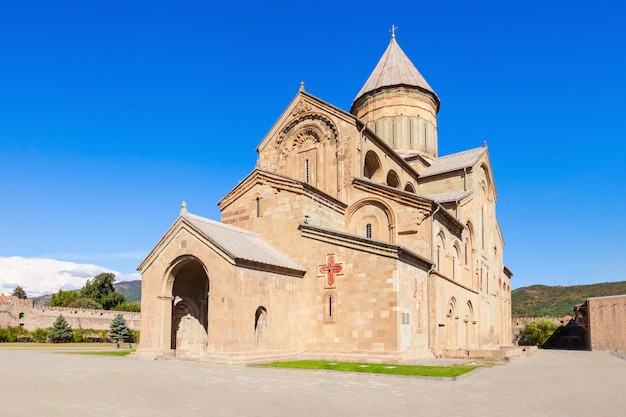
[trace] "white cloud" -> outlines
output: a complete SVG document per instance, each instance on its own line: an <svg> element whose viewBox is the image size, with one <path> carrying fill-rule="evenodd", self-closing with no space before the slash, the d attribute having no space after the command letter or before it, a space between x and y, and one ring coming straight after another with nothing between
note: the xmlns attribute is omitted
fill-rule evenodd
<svg viewBox="0 0 626 417"><path fill-rule="evenodd" d="M116 274L116 282L141 279L140 273L123 274L102 266L91 264L80 264L72 262L46 258L27 258L14 256L12 257L0 257L0 291L6 295L10 294L16 285L22 286L30 297L56 292L60 289L81 289L86 281L103 272L110 272Z"/></svg>

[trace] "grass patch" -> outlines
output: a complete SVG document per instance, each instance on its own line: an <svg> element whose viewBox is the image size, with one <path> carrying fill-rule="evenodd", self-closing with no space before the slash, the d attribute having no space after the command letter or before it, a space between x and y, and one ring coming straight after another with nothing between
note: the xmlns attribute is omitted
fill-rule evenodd
<svg viewBox="0 0 626 417"><path fill-rule="evenodd" d="M63 354L68 354L87 355L108 356L121 357L128 356L136 350L115 350L113 351L85 351L67 352L63 352Z"/></svg>
<svg viewBox="0 0 626 417"><path fill-rule="evenodd" d="M296 361L282 361L255 365L259 366L305 369L317 369L350 372L359 372L398 375L420 376L437 377L456 377L462 375L475 369L476 366L461 365L439 366L409 365L342 362L319 361L309 360L300 360Z"/></svg>

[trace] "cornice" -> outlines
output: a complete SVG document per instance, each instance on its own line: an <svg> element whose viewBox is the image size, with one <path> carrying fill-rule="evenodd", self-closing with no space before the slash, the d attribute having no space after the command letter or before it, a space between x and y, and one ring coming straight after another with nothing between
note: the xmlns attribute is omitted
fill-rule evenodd
<svg viewBox="0 0 626 417"><path fill-rule="evenodd" d="M433 201L427 198L405 191L381 184L370 181L363 178L353 178L353 185L355 188L366 192L395 202L404 206L408 206L427 211L430 211L432 207Z"/></svg>
<svg viewBox="0 0 626 417"><path fill-rule="evenodd" d="M427 270L432 266L432 262L412 251L401 246L381 241L371 239L335 230L328 229L310 225L301 222L298 227L301 233L302 237L308 238L373 254L395 259L422 267Z"/></svg>
<svg viewBox="0 0 626 417"><path fill-rule="evenodd" d="M343 215L347 208L346 204L340 201L310 185L286 176L259 169L255 169L241 182L217 203L222 211L227 207L238 199L257 184L269 185L273 188L283 191L287 191L295 194L304 195L321 204Z"/></svg>

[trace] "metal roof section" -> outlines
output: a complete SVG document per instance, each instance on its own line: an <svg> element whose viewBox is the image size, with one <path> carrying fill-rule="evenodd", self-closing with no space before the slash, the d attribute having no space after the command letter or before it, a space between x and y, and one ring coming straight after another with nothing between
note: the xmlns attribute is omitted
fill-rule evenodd
<svg viewBox="0 0 626 417"><path fill-rule="evenodd" d="M292 260L286 255L263 240L258 234L186 212L181 213L181 218L188 222L208 239L218 246L234 258L254 263L268 265L295 271L306 272L306 269L302 267Z"/></svg>
<svg viewBox="0 0 626 417"><path fill-rule="evenodd" d="M455 202L459 201L472 194L474 192L471 190L462 190L460 191L456 191L444 193L430 195L426 195L425 197L431 199L436 203L442 203Z"/></svg>
<svg viewBox="0 0 626 417"><path fill-rule="evenodd" d="M436 94L432 88L399 46L395 39L393 34L389 45L365 84L356 96L355 101L365 94L383 87L402 85L417 87L427 91L436 96Z"/></svg>
<svg viewBox="0 0 626 417"><path fill-rule="evenodd" d="M436 159L431 166L423 170L420 174L421 178L427 177L471 167L472 167L487 150L485 146L473 149L449 155Z"/></svg>

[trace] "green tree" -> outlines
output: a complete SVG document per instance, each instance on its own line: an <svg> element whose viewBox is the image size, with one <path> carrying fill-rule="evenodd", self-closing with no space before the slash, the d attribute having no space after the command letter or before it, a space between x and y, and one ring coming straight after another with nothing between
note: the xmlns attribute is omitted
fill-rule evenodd
<svg viewBox="0 0 626 417"><path fill-rule="evenodd" d="M119 344L119 342L133 342L132 335L128 327L122 314L117 314L112 321L110 325L109 338Z"/></svg>
<svg viewBox="0 0 626 417"><path fill-rule="evenodd" d="M548 319L543 319L527 323L522 331L522 336L520 342L523 345L537 345L539 346L546 342L559 326L559 325Z"/></svg>
<svg viewBox="0 0 626 417"><path fill-rule="evenodd" d="M12 293L12 295L19 298L20 299L26 299L27 297L27 295L25 291L20 285L16 286Z"/></svg>
<svg viewBox="0 0 626 417"><path fill-rule="evenodd" d="M129 302L131 303L126 302L126 303L119 304L111 309L117 311L136 312L140 312L140 304L137 302Z"/></svg>
<svg viewBox="0 0 626 417"><path fill-rule="evenodd" d="M93 278L93 280L88 280L80 292L80 297L92 299L103 306L103 308L109 310L119 304L126 302L125 296L115 289L113 285L115 281L115 275L111 273L102 273Z"/></svg>
<svg viewBox="0 0 626 417"><path fill-rule="evenodd" d="M67 307L77 308L90 309L102 309L103 307L101 304L93 300L88 298L84 298L80 297L75 299L68 304Z"/></svg>
<svg viewBox="0 0 626 417"><path fill-rule="evenodd" d="M73 339L73 330L62 315L60 315L55 321L50 331L49 336L50 340L54 343L71 342Z"/></svg>
<svg viewBox="0 0 626 417"><path fill-rule="evenodd" d="M50 306L62 307L66 307L73 301L79 297L78 291L69 290L65 291L60 289L57 293L52 295L50 302Z"/></svg>

